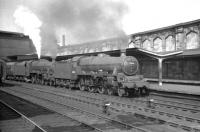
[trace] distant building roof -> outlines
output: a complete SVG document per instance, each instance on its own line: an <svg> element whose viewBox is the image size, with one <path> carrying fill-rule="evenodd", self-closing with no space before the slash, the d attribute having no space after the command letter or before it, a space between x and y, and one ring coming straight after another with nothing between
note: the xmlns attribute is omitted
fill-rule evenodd
<svg viewBox="0 0 200 132"><path fill-rule="evenodd" d="M35 45L34 47L32 40L28 37L30 36L25 35L22 33L13 32L5 31L0 31L0 57L2 57L18 55L32 54L36 53L36 50Z"/></svg>
<svg viewBox="0 0 200 132"><path fill-rule="evenodd" d="M29 38L29 36L25 35L22 33L15 32L5 31L0 30L0 37L25 37Z"/></svg>
<svg viewBox="0 0 200 132"><path fill-rule="evenodd" d="M200 19L196 19L198 20L195 20L187 22L179 23L174 25L158 28L154 29L141 32L131 34L128 36L135 36L145 34L156 32L158 32L163 30L174 29L172 28L182 27L195 24L199 24L200 23Z"/></svg>

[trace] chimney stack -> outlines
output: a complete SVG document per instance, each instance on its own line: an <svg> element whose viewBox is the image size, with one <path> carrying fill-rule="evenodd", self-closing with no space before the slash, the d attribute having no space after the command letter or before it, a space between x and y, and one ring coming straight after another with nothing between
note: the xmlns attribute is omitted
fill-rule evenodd
<svg viewBox="0 0 200 132"><path fill-rule="evenodd" d="M65 46L65 35L62 35L62 46Z"/></svg>

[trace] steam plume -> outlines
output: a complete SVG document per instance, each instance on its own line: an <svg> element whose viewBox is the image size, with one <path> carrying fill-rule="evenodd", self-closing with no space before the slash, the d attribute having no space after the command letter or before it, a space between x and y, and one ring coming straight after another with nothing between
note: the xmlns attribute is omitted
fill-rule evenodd
<svg viewBox="0 0 200 132"><path fill-rule="evenodd" d="M116 37L124 35L122 20L125 14L129 11L128 6L125 1L128 0L41 0L19 0L21 1L0 0L0 8L6 10L1 14L0 12L0 17L5 20L2 21L7 29L15 29L16 32L22 32L21 28L23 28L24 33L28 34L33 40L34 44L36 44L37 51L40 52L40 48L39 44L41 43L42 54L56 55L56 49L57 47L56 42L64 33L66 36L66 44L77 44L86 42L99 40L107 38ZM20 26L16 26L16 24L12 23L13 19L11 16L13 16L13 12L17 23ZM29 17L35 18L36 23ZM30 23L35 23L33 28ZM35 36L38 41L35 41ZM19 7L18 5L24 5ZM27 27L25 23L28 23ZM16 8L18 10L15 12ZM39 36L40 33L41 39ZM9 12L6 11L9 10Z"/></svg>
<svg viewBox="0 0 200 132"><path fill-rule="evenodd" d="M23 29L24 33L24 34L29 35L32 40L34 45L35 45L37 52L39 58L40 58L41 50L41 42L40 31L40 27L42 24L41 22L36 15L27 8L23 6L19 6L15 12L14 15L16 24L17 24Z"/></svg>
<svg viewBox="0 0 200 132"><path fill-rule="evenodd" d="M51 51L52 55L55 54L56 45L55 45L57 38L63 36L61 35L66 34L66 43L72 45L70 44L84 43L82 42L94 41L102 39L121 36L125 34L122 28L121 20L124 14L128 12L128 7L123 1L119 0L58 0L45 0L41 3L42 2L36 0L36 2L30 2L24 3L29 7L39 16L43 23L41 30L42 42L42 48L43 53Z"/></svg>

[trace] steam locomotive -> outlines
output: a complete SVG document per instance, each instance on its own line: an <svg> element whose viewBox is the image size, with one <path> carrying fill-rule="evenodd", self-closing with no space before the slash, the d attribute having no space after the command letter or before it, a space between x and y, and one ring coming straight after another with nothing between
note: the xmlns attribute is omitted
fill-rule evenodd
<svg viewBox="0 0 200 132"><path fill-rule="evenodd" d="M6 62L4 60L0 59L0 85L6 77Z"/></svg>
<svg viewBox="0 0 200 132"><path fill-rule="evenodd" d="M139 69L139 64L136 58L132 56L127 56L113 57L106 55L101 54L97 56L81 56L70 59L63 61L56 62L52 62L45 60L37 60L18 62L11 62L7 63L7 78L10 79L22 81L28 81L34 83L58 86L72 88L76 87L83 91L96 92L103 94L108 94L110 95L117 94L120 96L145 95L147 95L149 90L148 91L149 84L144 80L142 75L137 75L138 67Z"/></svg>

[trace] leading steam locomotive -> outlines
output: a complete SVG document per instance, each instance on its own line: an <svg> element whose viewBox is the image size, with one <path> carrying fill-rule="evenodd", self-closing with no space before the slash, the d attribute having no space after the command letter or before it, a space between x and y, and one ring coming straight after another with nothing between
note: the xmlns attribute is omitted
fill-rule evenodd
<svg viewBox="0 0 200 132"><path fill-rule="evenodd" d="M139 69L139 64L136 58L132 56L127 56L113 57L106 55L101 54L97 56L85 56L75 57L71 59L63 61L57 62L50 62L46 60L38 60L18 62L14 62L7 63L7 78L10 79L25 81L29 81L35 83L73 88L76 87L83 91L96 92L103 94L110 94L108 95L118 94L119 96L148 95L148 90L149 84L144 80L142 75L137 75L138 67Z"/></svg>

